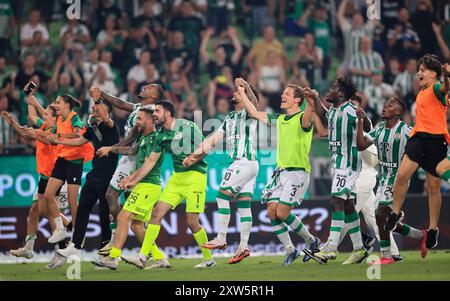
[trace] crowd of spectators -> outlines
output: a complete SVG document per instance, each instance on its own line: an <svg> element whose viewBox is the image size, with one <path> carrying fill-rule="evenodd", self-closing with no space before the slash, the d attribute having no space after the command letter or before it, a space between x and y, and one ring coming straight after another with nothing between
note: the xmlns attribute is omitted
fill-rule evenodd
<svg viewBox="0 0 450 301"><path fill-rule="evenodd" d="M364 0L95 0L78 1L81 18L69 20L66 13L72 4L59 1L0 0L0 111L9 110L22 125L27 123L27 107L22 89L29 80L38 85L36 98L46 106L62 93L70 93L79 99L83 105L79 113L85 120L92 104L86 90L95 84L105 91L132 102L138 101L137 93L144 84L159 83L164 87L165 96L176 104L178 117L193 119L195 111L203 111L202 119L215 118L223 120L232 107L229 101L233 93L234 77L242 76L260 91L262 107L269 112L279 111L281 93L286 84L291 83L312 87L323 92L337 75L350 76L356 83L363 99L363 105L375 121L379 120L382 104L392 94L404 99L409 109L404 118L413 123L415 96L418 90L416 71L417 59L425 53L437 53L443 61L450 62L450 4L437 0L384 0L379 2L373 18L373 5ZM0 152L22 149L23 142L0 117ZM119 123L123 123L128 114L115 108L114 114Z"/></svg>

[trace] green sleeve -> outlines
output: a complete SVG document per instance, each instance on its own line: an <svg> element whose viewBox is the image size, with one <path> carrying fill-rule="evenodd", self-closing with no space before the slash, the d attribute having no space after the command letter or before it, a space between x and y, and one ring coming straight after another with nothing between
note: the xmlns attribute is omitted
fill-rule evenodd
<svg viewBox="0 0 450 301"><path fill-rule="evenodd" d="M157 153L161 153L163 149L162 142L162 135L161 133L157 133L153 143L152 150L153 152Z"/></svg>
<svg viewBox="0 0 450 301"><path fill-rule="evenodd" d="M277 113L273 113L275 114L268 114L268 118L269 124L274 125L276 125L276 122L278 118L281 115Z"/></svg>
<svg viewBox="0 0 450 301"><path fill-rule="evenodd" d="M446 95L444 94L440 91L442 85L441 83L437 83L433 85L433 89L436 96L441 103L441 104L445 106L447 105L446 100Z"/></svg>
<svg viewBox="0 0 450 301"><path fill-rule="evenodd" d="M72 125L73 127L77 127L81 129L84 126L82 121L80 119L78 115L74 115L71 120Z"/></svg>
<svg viewBox="0 0 450 301"><path fill-rule="evenodd" d="M42 127L43 121L39 116L36 121L36 123L37 127L41 128Z"/></svg>

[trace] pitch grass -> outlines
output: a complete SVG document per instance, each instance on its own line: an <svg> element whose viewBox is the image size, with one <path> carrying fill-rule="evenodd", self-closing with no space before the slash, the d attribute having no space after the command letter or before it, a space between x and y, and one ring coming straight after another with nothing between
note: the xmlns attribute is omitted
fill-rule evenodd
<svg viewBox="0 0 450 301"><path fill-rule="evenodd" d="M367 280L367 270L369 266L365 263L343 267L342 263L350 254L341 252L336 260L324 265L320 265L313 261L304 264L300 257L292 266L287 268L282 266L283 256L272 256L250 257L235 265L226 264L227 258L216 258L218 265L206 270L198 270L193 268L201 260L197 259L170 259L173 268L157 270L141 270L121 262L117 271L104 270L95 270L93 265L88 262L81 262L81 280L87 281L92 280L112 281L117 280L140 281L243 281L247 280L282 281ZM399 280L403 281L418 280L450 280L450 251L430 251L426 259L421 259L418 251L403 252L404 260L393 265L381 266L381 280ZM69 264L55 270L47 270L44 263L0 264L0 280L67 281L66 272Z"/></svg>

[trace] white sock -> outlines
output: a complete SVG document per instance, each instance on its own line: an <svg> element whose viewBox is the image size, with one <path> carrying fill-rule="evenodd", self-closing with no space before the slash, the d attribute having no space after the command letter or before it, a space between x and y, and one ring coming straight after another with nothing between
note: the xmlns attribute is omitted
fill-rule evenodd
<svg viewBox="0 0 450 301"><path fill-rule="evenodd" d="M114 241L116 231L117 227L117 222L111 222L110 225L111 232L111 236L110 243L112 244Z"/></svg>
<svg viewBox="0 0 450 301"><path fill-rule="evenodd" d="M219 226L218 235L218 239L222 241L226 241L226 237L229 224L230 220L230 206L229 202L231 198L230 196L226 195L219 191L219 192L216 198L217 203L218 207L218 217L219 221L218 222Z"/></svg>
<svg viewBox="0 0 450 301"><path fill-rule="evenodd" d="M56 229L59 230L64 230L64 227L61 216L58 217L54 219L56 225Z"/></svg>
<svg viewBox="0 0 450 301"><path fill-rule="evenodd" d="M37 235L35 234L29 234L31 235L27 235L25 241L25 248L29 250L33 251L35 241L37 237Z"/></svg>
<svg viewBox="0 0 450 301"><path fill-rule="evenodd" d="M238 213L239 211L240 219L240 234L241 236L239 248L245 248L247 247L252 225L251 201L237 201Z"/></svg>
<svg viewBox="0 0 450 301"><path fill-rule="evenodd" d="M345 216L345 224L348 229L353 246L353 250L362 250L364 247L362 241L362 239L360 227L360 222L358 213L356 211L350 214L346 215Z"/></svg>

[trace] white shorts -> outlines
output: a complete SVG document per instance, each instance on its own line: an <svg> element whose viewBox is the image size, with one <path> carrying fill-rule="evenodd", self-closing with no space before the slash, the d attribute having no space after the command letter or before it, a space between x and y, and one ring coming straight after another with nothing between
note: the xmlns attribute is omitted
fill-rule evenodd
<svg viewBox="0 0 450 301"><path fill-rule="evenodd" d="M136 163L137 157L135 156L122 156L118 163L117 169L116 170L110 182L110 186L115 190L118 192L122 192L122 191L119 187L119 183L134 172L136 168Z"/></svg>
<svg viewBox="0 0 450 301"><path fill-rule="evenodd" d="M61 188L59 195L59 197L57 197L57 199L59 206L60 211L62 211L66 210L69 206L68 196L67 187L67 183L65 182Z"/></svg>
<svg viewBox="0 0 450 301"><path fill-rule="evenodd" d="M379 205L384 205L389 207L392 208L393 200L393 183L392 185L388 185L388 181L385 181L381 182L381 180L377 188L376 195L376 201L375 208L378 208Z"/></svg>
<svg viewBox="0 0 450 301"><path fill-rule="evenodd" d="M331 195L332 196L338 197L345 200L357 197L356 196L356 182L360 173L360 172L349 170L335 169L331 169L332 180Z"/></svg>
<svg viewBox="0 0 450 301"><path fill-rule="evenodd" d="M377 174L376 170L366 170L363 168L358 177L356 181L356 195L357 193L356 201L356 205L355 207L358 212L365 207L365 203L374 195L373 190L376 184L376 180Z"/></svg>
<svg viewBox="0 0 450 301"><path fill-rule="evenodd" d="M69 206L67 191L67 184L65 181L64 183L60 190L59 196L56 197L57 203L58 201L59 209L62 211L66 210ZM38 188L36 188L34 193L33 195L32 202L34 202L38 201Z"/></svg>
<svg viewBox="0 0 450 301"><path fill-rule="evenodd" d="M302 170L279 170L277 169L262 193L262 201L268 203L275 202L292 207L299 206L302 202L309 185L310 174Z"/></svg>
<svg viewBox="0 0 450 301"><path fill-rule="evenodd" d="M254 191L257 175L259 171L259 166L258 161L251 161L246 158L242 158L234 161L227 169L223 178L220 186L220 190L227 190L231 192L235 197L243 197L245 196L252 197Z"/></svg>

